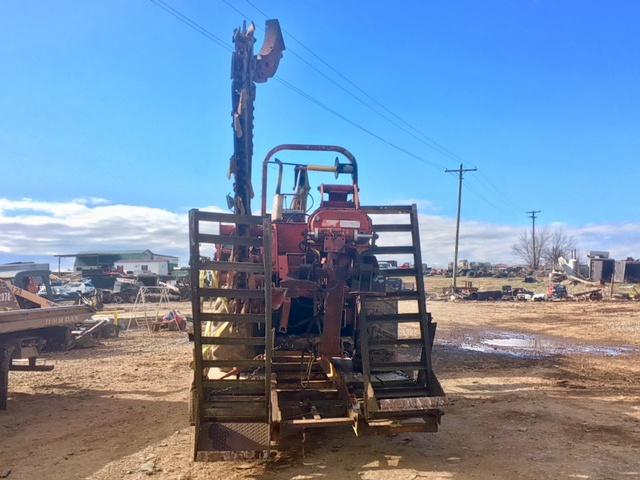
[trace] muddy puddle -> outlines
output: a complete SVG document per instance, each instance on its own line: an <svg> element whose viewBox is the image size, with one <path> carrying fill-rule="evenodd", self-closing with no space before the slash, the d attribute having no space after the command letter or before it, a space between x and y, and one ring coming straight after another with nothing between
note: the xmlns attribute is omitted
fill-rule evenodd
<svg viewBox="0 0 640 480"><path fill-rule="evenodd" d="M617 356L640 353L640 349L633 346L605 346L576 344L563 341L559 339L534 335L518 334L507 332L488 331L477 334L464 334L456 338L440 340L441 345L454 346L467 350L489 353L494 353L524 357L535 357L559 355L577 355L581 354L607 356Z"/></svg>

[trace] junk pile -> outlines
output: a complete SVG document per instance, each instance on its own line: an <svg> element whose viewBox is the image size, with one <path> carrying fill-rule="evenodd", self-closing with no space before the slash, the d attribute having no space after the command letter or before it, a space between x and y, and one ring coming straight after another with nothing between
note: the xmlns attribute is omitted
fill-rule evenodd
<svg viewBox="0 0 640 480"><path fill-rule="evenodd" d="M115 279L113 289L100 289L104 304L114 303L117 304L130 303L135 303L136 299L139 295L141 289L146 287L153 288L146 285L139 279L134 277L121 276ZM189 300L189 285L181 283L174 285L159 281L156 286L158 287L157 292L147 292L147 300L151 302L160 302L160 296L159 292L160 288L166 288L170 301L180 301Z"/></svg>
<svg viewBox="0 0 640 480"><path fill-rule="evenodd" d="M593 301L602 300L605 296L602 287L580 292L569 293L568 286L561 282L571 282L565 275L554 272L549 276L546 293L537 293L532 290L522 287L514 287L510 285L503 285L500 290L481 290L469 281L464 281L461 287L457 287L455 290L451 287L444 288L440 294L432 294L429 299L436 300L467 301L512 301L519 302L532 301L536 302L545 301L561 301L565 300L584 301Z"/></svg>
<svg viewBox="0 0 640 480"><path fill-rule="evenodd" d="M567 284L576 283L569 279L565 283L559 282L548 282L546 293L539 293L520 287L514 288L509 285L503 286L501 290L480 290L476 287L466 286L457 288L454 293L451 288L445 288L441 294L432 294L429 299L436 300L467 301L513 301L520 302L531 301L535 302L546 301L624 301L640 301L640 289L634 287L628 292L620 293L616 292L612 293L610 286L605 287L600 286L582 291L569 291Z"/></svg>

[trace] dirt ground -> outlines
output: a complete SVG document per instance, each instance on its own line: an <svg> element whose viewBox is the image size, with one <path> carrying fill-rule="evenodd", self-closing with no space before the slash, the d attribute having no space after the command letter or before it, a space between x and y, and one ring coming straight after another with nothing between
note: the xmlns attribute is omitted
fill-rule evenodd
<svg viewBox="0 0 640 480"><path fill-rule="evenodd" d="M393 437L357 437L347 428L309 434L303 457L299 450L268 464L258 461L191 463L192 440L187 421L187 398L191 375L188 365L191 347L182 333L127 332L92 349L52 354L46 359L57 367L50 373L12 373L9 410L0 413L0 478L27 480L110 479L298 479L513 479L517 478L640 479L640 303L522 303L430 302L430 307L439 328L434 356L436 372L451 400L438 434L403 434Z"/></svg>

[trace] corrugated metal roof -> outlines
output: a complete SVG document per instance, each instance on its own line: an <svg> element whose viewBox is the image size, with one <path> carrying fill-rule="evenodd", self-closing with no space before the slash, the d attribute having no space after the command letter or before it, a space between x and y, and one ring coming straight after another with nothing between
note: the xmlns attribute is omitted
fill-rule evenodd
<svg viewBox="0 0 640 480"><path fill-rule="evenodd" d="M66 254L59 254L54 256L59 257L71 257L94 256L102 255L106 256L129 255L136 254L143 255L147 253L153 253L148 249L146 250L129 250L107 251L85 251L76 253Z"/></svg>
<svg viewBox="0 0 640 480"><path fill-rule="evenodd" d="M17 262L13 263L4 264L0 265L0 278L6 279L10 279L15 277L18 273L26 271L34 271L43 272L50 271L50 267L48 263L24 262Z"/></svg>
<svg viewBox="0 0 640 480"><path fill-rule="evenodd" d="M71 257L85 257L108 256L115 256L131 258L136 256L143 257L147 256L156 257L160 257L170 259L179 259L175 256L153 253L150 249L144 250L129 250L107 251L87 251L70 254L59 254L54 256L62 258Z"/></svg>
<svg viewBox="0 0 640 480"><path fill-rule="evenodd" d="M120 259L115 261L116 264L129 263L159 263L168 262L168 259L164 258L159 258L157 259Z"/></svg>

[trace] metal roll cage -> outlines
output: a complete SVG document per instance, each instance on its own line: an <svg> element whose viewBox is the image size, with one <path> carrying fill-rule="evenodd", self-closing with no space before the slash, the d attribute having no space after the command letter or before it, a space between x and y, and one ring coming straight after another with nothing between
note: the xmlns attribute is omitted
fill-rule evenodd
<svg viewBox="0 0 640 480"><path fill-rule="evenodd" d="M350 151L343 147L334 145L321 145L299 144L281 144L271 149L266 155L263 161L262 176L261 209L261 215L266 215L267 203L267 194L268 166L271 162L271 158L277 153L283 151L302 151L333 152L339 153L347 159L353 168L350 173L353 179L353 183L357 189L358 175L357 161L355 157ZM287 163L280 162L281 165L286 165Z"/></svg>

